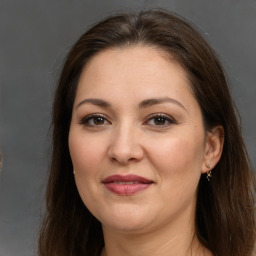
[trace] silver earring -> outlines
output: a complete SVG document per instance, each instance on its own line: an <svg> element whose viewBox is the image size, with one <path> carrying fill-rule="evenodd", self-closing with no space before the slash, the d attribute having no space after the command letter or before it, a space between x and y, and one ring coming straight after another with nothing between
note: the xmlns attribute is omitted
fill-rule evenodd
<svg viewBox="0 0 256 256"><path fill-rule="evenodd" d="M208 181L209 182L212 177L212 173L211 170L207 172L206 177Z"/></svg>
<svg viewBox="0 0 256 256"><path fill-rule="evenodd" d="M208 181L209 182L212 177L212 173L211 170L210 170L206 173L206 177ZM207 162L206 166L208 169L211 169L210 163L209 165Z"/></svg>

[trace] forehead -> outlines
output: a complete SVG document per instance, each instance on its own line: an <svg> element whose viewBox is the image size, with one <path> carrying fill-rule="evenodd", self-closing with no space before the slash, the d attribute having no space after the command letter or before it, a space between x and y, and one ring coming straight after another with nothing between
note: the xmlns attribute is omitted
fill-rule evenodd
<svg viewBox="0 0 256 256"><path fill-rule="evenodd" d="M131 85L135 82L137 85L137 89L143 85L148 85L147 89L152 89L154 83L156 88L160 88L160 85L164 83L174 84L182 81L190 91L190 83L186 72L174 58L160 49L147 46L135 45L137 46L132 46L107 49L97 54L91 58L83 69L79 81L79 86L85 87L89 90L92 89L96 89L96 85L101 85L106 88L111 84L115 83L117 89L127 83Z"/></svg>
<svg viewBox="0 0 256 256"><path fill-rule="evenodd" d="M190 112L190 116L201 115L201 111L199 105L192 92L186 71L182 68L180 64L168 57L161 51L150 47L138 46L132 46L134 47L116 48L110 49L103 51L91 58L82 71L78 85L74 105L78 105L82 101L89 99L99 99L107 102L116 109L133 109L139 105L145 100L159 98L171 98L181 103Z"/></svg>
<svg viewBox="0 0 256 256"><path fill-rule="evenodd" d="M187 109L191 109L191 115L198 114L202 115L200 107L197 100L194 95L192 87L188 78L188 74L181 65L162 50L147 46L136 45L132 46L108 49L98 53L89 60L83 69L79 80L74 102L74 106L87 98L96 98L109 102L112 106L124 108L131 106L139 105L143 101L154 98L172 98L181 103Z"/></svg>

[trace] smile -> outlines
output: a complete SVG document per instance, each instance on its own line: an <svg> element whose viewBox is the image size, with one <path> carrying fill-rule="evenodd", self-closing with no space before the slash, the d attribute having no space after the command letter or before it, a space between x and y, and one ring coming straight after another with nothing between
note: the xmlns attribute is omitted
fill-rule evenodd
<svg viewBox="0 0 256 256"><path fill-rule="evenodd" d="M153 181L147 179L136 175L124 175L126 176L120 175L113 175L104 179L102 182L106 187L108 190L115 194L123 196L127 196L132 195L148 188L149 186L153 184Z"/></svg>
<svg viewBox="0 0 256 256"><path fill-rule="evenodd" d="M112 183L118 184L122 184L122 185L126 184L129 185L133 184L137 184L140 182L122 182L118 181L120 182L114 182Z"/></svg>

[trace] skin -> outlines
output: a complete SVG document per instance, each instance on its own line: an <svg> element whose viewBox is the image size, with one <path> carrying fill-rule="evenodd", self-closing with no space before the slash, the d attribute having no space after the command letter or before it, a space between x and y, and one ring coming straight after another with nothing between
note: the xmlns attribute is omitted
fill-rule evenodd
<svg viewBox="0 0 256 256"><path fill-rule="evenodd" d="M179 64L174 61L170 61L162 51L149 47L137 45L129 47L109 49L98 54L89 61L83 70L79 81L73 110L69 136L69 148L75 172L75 181L81 197L86 206L102 224L105 242L105 246L101 255L115 256L120 255L144 256L157 255L211 255L209 251L202 247L194 235L195 208L198 182L202 173L209 171L208 164L213 168L220 158L223 142L216 134L220 133L221 128L217 127L211 132L205 132L200 108L192 93L186 73ZM153 182L148 188L132 195L126 196L116 194L107 189L102 180L111 175L116 174L124 175L131 174L139 175ZM143 104L147 99L164 99L163 102ZM107 106L87 99L98 99L107 103ZM90 117L93 113L101 117Z"/></svg>

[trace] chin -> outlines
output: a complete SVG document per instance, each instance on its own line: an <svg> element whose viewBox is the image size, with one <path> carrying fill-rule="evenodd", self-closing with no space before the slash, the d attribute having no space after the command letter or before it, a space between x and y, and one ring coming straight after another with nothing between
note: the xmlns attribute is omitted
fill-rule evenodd
<svg viewBox="0 0 256 256"><path fill-rule="evenodd" d="M110 215L106 216L106 215L100 220L104 230L104 226L108 228L108 229L112 229L121 232L127 233L134 232L138 232L143 230L150 226L153 222L153 218L152 216L152 221L146 211L140 212L128 210L123 209L121 210L113 212L113 210Z"/></svg>
<svg viewBox="0 0 256 256"><path fill-rule="evenodd" d="M148 225L145 223L141 223L140 221L136 221L126 220L125 222L121 222L121 221L118 222L116 221L104 224L105 223L102 223L103 229L104 231L104 227L108 227L107 228L119 233L124 233L129 234L140 233L144 231L142 230L146 230Z"/></svg>

